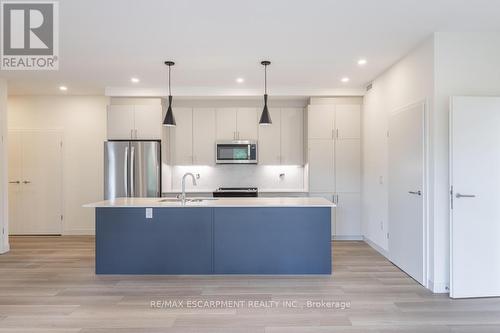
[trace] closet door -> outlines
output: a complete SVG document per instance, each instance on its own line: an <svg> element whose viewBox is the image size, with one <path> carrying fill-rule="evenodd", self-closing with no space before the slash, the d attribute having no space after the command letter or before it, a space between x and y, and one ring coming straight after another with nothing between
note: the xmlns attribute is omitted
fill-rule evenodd
<svg viewBox="0 0 500 333"><path fill-rule="evenodd" d="M62 234L62 134L57 131L23 131L13 135L14 145L10 148L15 149L20 147L21 155L19 164L19 157L13 152L14 161L9 161L9 167L12 171L12 179L21 183L17 185L19 190L13 200L13 206L21 211L13 211L10 234Z"/></svg>
<svg viewBox="0 0 500 333"><path fill-rule="evenodd" d="M9 230L10 234L21 234L25 232L23 222L25 219L23 214L24 212L22 205L22 186L21 186L23 178L22 173L22 133L17 131L9 131L8 136L8 190L9 188L8 198Z"/></svg>

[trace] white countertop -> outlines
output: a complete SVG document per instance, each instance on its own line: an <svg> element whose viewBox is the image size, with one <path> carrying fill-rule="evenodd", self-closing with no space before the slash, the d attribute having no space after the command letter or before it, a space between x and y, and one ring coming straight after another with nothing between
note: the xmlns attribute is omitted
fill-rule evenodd
<svg viewBox="0 0 500 333"><path fill-rule="evenodd" d="M186 202L185 206L178 202L163 202L161 201L169 198L119 198L87 204L82 206L90 208L118 207L161 208L204 207L335 207L334 203L324 198L304 197L258 197L254 198L207 198L198 198L205 199L200 202ZM188 199L197 199L192 197L188 197Z"/></svg>

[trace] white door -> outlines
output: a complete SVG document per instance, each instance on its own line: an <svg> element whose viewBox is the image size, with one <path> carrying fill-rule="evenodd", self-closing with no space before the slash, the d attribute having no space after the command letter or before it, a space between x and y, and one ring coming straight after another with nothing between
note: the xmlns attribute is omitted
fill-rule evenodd
<svg viewBox="0 0 500 333"><path fill-rule="evenodd" d="M301 108L283 108L281 111L281 165L304 165L304 141L303 137L304 115L304 110Z"/></svg>
<svg viewBox="0 0 500 333"><path fill-rule="evenodd" d="M175 108L174 114L176 121L176 126L170 129L171 151L173 158L173 163L176 165L191 165L193 162L193 153L192 149L193 145L193 136L192 132L193 128L193 113L191 108Z"/></svg>
<svg viewBox="0 0 500 333"><path fill-rule="evenodd" d="M258 160L259 164L264 165L280 165L281 161L281 142L280 138L281 132L281 110L276 108L269 108L270 116L271 114L272 124L269 125L259 126L258 130L259 134L259 139L258 152L259 156Z"/></svg>
<svg viewBox="0 0 500 333"><path fill-rule="evenodd" d="M308 135L309 139L334 139L335 119L335 105L309 105L308 110Z"/></svg>
<svg viewBox="0 0 500 333"><path fill-rule="evenodd" d="M423 204L424 190L423 186L424 182L424 103L397 111L391 115L389 121L389 220L389 255L392 262L420 283L424 284L424 208Z"/></svg>
<svg viewBox="0 0 500 333"><path fill-rule="evenodd" d="M193 108L193 164L200 165L215 165L215 145L216 135L215 131L216 125L216 120L215 109L211 108Z"/></svg>
<svg viewBox="0 0 500 333"><path fill-rule="evenodd" d="M162 112L161 105L136 105L134 108L134 127L135 131L134 135L134 139L143 140L160 140L162 136Z"/></svg>
<svg viewBox="0 0 500 333"><path fill-rule="evenodd" d="M338 139L360 139L361 113L361 105L336 105L336 116L335 121L337 132Z"/></svg>
<svg viewBox="0 0 500 333"><path fill-rule="evenodd" d="M19 234L23 232L24 223L25 219L24 216L22 192L23 171L22 168L22 157L23 153L22 148L22 133L17 131L9 131L8 136L8 175L9 189L8 196L9 232L12 234Z"/></svg>
<svg viewBox="0 0 500 333"><path fill-rule="evenodd" d="M453 191L450 228L450 296L455 298L500 296L500 147L500 98L490 97L453 97L451 101L450 132L450 181Z"/></svg>
<svg viewBox="0 0 500 333"><path fill-rule="evenodd" d="M216 111L216 140L232 140L236 139L236 135L237 109L235 108L217 108Z"/></svg>
<svg viewBox="0 0 500 333"><path fill-rule="evenodd" d="M11 131L10 136L14 143L9 149L20 149L20 159L14 151L10 155L14 157L12 163L9 158L9 174L11 179L20 182L15 190L11 187L15 195L9 199L13 210L9 212L11 221L9 229L11 234L62 234L62 137L61 132L53 131L27 131L17 132Z"/></svg>
<svg viewBox="0 0 500 333"><path fill-rule="evenodd" d="M237 140L258 140L258 126L259 116L256 108L238 108L237 115Z"/></svg>
<svg viewBox="0 0 500 333"><path fill-rule="evenodd" d="M360 193L361 166L360 164L361 158L361 148L359 139L347 139L343 140L335 140L335 176L336 180L335 183L337 192L351 192Z"/></svg>
<svg viewBox="0 0 500 333"><path fill-rule="evenodd" d="M309 142L309 159L308 157L309 165L309 192L335 192L334 156L334 144L333 140L310 139Z"/></svg>
<svg viewBox="0 0 500 333"><path fill-rule="evenodd" d="M107 111L107 136L109 140L127 140L133 138L134 120L134 105L109 105Z"/></svg>

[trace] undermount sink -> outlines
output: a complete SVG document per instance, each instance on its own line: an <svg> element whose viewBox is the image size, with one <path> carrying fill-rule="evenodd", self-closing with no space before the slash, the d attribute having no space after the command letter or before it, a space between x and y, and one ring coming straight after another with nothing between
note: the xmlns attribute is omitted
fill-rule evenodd
<svg viewBox="0 0 500 333"><path fill-rule="evenodd" d="M196 203L200 202L213 200L217 200L217 198L186 198L185 201L187 203ZM159 202L171 203L175 203L183 201L182 200L178 198L167 198L159 200Z"/></svg>

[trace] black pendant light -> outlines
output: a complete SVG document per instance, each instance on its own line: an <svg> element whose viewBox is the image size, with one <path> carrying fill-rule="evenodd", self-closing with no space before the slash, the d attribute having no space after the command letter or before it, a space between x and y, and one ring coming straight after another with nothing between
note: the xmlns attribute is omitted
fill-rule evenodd
<svg viewBox="0 0 500 333"><path fill-rule="evenodd" d="M165 117L163 123L164 126L168 126L172 127L176 126L176 122L173 113L171 105L172 105L171 84L171 66L175 65L176 64L172 61L165 61L165 65L169 66L168 67L168 85L169 91L168 102L168 106ZM167 106L165 102L165 100L163 104L162 102L164 108Z"/></svg>
<svg viewBox="0 0 500 333"><path fill-rule="evenodd" d="M271 62L269 61L263 61L262 60L261 65L263 65L265 69L265 87L264 102L264 106L259 122L260 125L268 125L272 124L271 116L270 115L267 104L268 97L267 92L267 66L271 64Z"/></svg>

